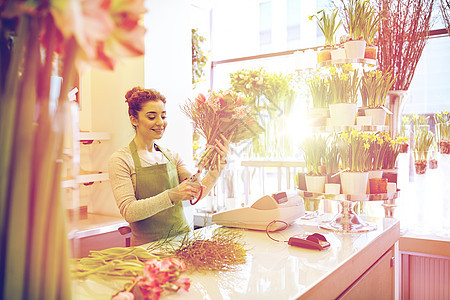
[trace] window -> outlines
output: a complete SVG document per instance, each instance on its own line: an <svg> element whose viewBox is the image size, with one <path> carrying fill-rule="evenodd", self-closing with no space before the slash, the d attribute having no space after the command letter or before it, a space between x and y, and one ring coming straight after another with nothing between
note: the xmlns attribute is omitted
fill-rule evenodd
<svg viewBox="0 0 450 300"><path fill-rule="evenodd" d="M287 20L287 42L299 41L300 39L301 34L300 21L301 21L300 14L300 0L287 0L286 6Z"/></svg>
<svg viewBox="0 0 450 300"><path fill-rule="evenodd" d="M259 4L259 42L260 46L270 45L272 42L272 3L273 2L269 1L267 2L263 2Z"/></svg>

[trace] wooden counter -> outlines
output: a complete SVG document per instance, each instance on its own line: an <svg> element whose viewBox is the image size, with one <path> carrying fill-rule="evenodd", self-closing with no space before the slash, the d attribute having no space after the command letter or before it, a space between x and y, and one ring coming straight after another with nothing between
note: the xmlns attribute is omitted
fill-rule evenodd
<svg viewBox="0 0 450 300"><path fill-rule="evenodd" d="M180 292L170 295L166 299L309 299L364 298L368 295L381 295L380 291L384 291L383 299L394 299L394 261L396 253L394 245L398 242L400 234L399 222L394 219L382 219L370 218L371 222L377 225L377 229L371 232L347 234L328 231L321 229L317 226L319 220L300 220L285 230L271 234L277 239L286 240L294 234L321 232L332 245L329 249L321 251L306 249L290 246L286 243L278 243L268 238L265 232L260 231L244 230L244 237L249 249L246 263L233 271L185 274L193 281L189 292ZM89 282L74 282L74 299L109 299L114 292L105 285ZM214 225L198 230L213 230ZM333 216L325 215L320 218L330 218Z"/></svg>

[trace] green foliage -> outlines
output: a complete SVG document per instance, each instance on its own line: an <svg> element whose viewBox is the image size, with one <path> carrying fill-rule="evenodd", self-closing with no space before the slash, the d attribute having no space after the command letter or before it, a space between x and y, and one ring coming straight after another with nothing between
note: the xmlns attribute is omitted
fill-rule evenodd
<svg viewBox="0 0 450 300"><path fill-rule="evenodd" d="M200 82L204 74L204 68L206 65L208 59L207 55L203 50L201 46L206 40L206 38L202 36L198 33L198 29L192 29L192 84L195 86L199 82Z"/></svg>
<svg viewBox="0 0 450 300"><path fill-rule="evenodd" d="M370 3L366 0L363 1L359 0L348 0L346 7L347 14L348 20L347 19L348 28L350 39L354 40L358 40L364 38L364 33L366 25L365 22L368 20L364 19L368 16L368 12L371 10Z"/></svg>
<svg viewBox="0 0 450 300"><path fill-rule="evenodd" d="M431 131L427 130L422 130L416 133L414 140L415 140L414 151L414 158L415 160L419 160L426 161L427 159L428 152L434 140L434 135Z"/></svg>
<svg viewBox="0 0 450 300"><path fill-rule="evenodd" d="M388 92L392 86L395 80L395 79L390 68L385 72L379 71L374 71L364 72L361 81L361 94L363 106L374 108L381 106L384 106Z"/></svg>
<svg viewBox="0 0 450 300"><path fill-rule="evenodd" d="M321 170L323 165L325 165L326 159L327 139L321 135L318 134L305 138L300 148L303 150L303 155L308 173L310 175L317 176L322 174Z"/></svg>
<svg viewBox="0 0 450 300"><path fill-rule="evenodd" d="M316 75L311 79L307 81L307 84L309 88L311 95L314 109L315 108L324 108L328 107L328 105L331 99L329 99L330 94L329 93L329 83L328 79L322 76Z"/></svg>
<svg viewBox="0 0 450 300"><path fill-rule="evenodd" d="M357 96L359 89L361 81L357 70L353 70L351 64L345 64L339 68L333 67L335 66L330 67L330 72L329 83L330 87L329 90L331 103L357 103Z"/></svg>
<svg viewBox="0 0 450 300"><path fill-rule="evenodd" d="M325 38L325 45L327 46L331 46L335 44L335 34L341 23L340 19L336 24L336 18L338 13L337 9L334 9L330 14L326 14L324 10L322 10L318 11L315 15L309 16L309 20L316 18L318 22L318 25L322 32Z"/></svg>

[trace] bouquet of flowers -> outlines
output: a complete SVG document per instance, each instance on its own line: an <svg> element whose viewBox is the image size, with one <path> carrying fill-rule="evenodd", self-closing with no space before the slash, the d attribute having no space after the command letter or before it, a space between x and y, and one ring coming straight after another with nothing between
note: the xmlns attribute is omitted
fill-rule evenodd
<svg viewBox="0 0 450 300"><path fill-rule="evenodd" d="M215 148L215 141L220 138L220 133L231 143L238 143L244 140L254 137L265 130L260 126L252 115L250 109L244 105L241 97L228 89L227 91L213 91L206 96L200 93L194 101L189 101L182 107L182 111L193 121L195 129L206 139L207 146L205 150L199 159L198 164L199 171L204 169L211 170L220 169L220 155Z"/></svg>

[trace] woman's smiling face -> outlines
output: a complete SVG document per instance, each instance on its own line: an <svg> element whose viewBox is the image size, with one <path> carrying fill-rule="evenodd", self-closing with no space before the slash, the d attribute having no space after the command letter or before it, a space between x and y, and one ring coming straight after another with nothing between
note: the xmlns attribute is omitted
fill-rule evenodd
<svg viewBox="0 0 450 300"><path fill-rule="evenodd" d="M165 105L160 99L156 101L149 101L142 105L142 109L138 113L138 119L132 116L130 118L132 123L136 129L136 134L141 135L145 139L150 139L152 140L157 139L161 139L164 133L165 129L167 125Z"/></svg>

